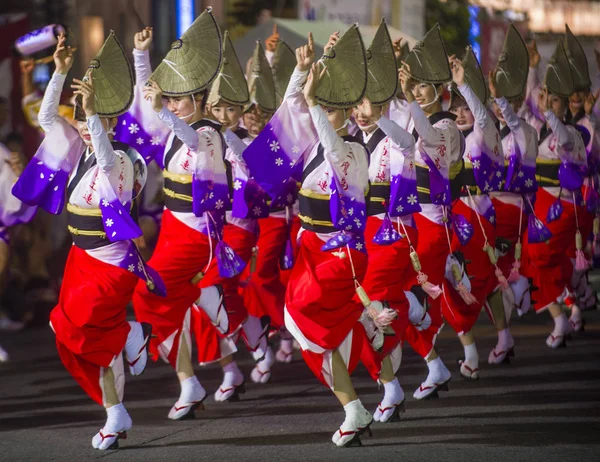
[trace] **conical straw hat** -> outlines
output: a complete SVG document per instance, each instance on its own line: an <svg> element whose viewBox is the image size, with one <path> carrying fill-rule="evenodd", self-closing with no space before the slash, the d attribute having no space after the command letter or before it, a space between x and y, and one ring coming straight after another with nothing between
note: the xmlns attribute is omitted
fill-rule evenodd
<svg viewBox="0 0 600 462"><path fill-rule="evenodd" d="M488 88L479 62L470 45L466 49L466 54L462 61L462 64L465 70L465 81L477 96L483 104L487 104Z"/></svg>
<svg viewBox="0 0 600 462"><path fill-rule="evenodd" d="M222 52L222 45L221 36L217 22L212 13L211 8L207 8L178 40L172 43L170 50L150 78L160 86L165 96L182 96L195 94L206 89L216 77L221 66Z"/></svg>
<svg viewBox="0 0 600 462"><path fill-rule="evenodd" d="M262 111L270 113L275 112L277 106L274 81L272 71L261 43L257 41L253 55L250 74L248 77L248 86L250 94L250 104L256 104Z"/></svg>
<svg viewBox="0 0 600 462"><path fill-rule="evenodd" d="M317 102L323 106L343 109L354 107L362 101L366 90L367 76L366 54L364 44L357 24L353 24L350 28L330 50L323 55L320 62L324 64L327 69L317 88L316 95Z"/></svg>
<svg viewBox="0 0 600 462"><path fill-rule="evenodd" d="M123 49L112 30L94 59L90 63L84 81L91 73L95 92L95 105L97 114L102 117L116 117L126 112L132 103L134 94L134 79L132 69ZM79 120L85 120L85 115L81 107L81 96L76 99L74 119Z"/></svg>
<svg viewBox="0 0 600 462"><path fill-rule="evenodd" d="M400 58L398 61L398 66L402 62L406 60L406 59L410 53L410 49L407 41L403 40L401 47L401 53Z"/></svg>
<svg viewBox="0 0 600 462"><path fill-rule="evenodd" d="M574 83L571 69L562 37L558 42L553 55L548 63L544 80L544 84L550 93L563 97L568 97L574 92Z"/></svg>
<svg viewBox="0 0 600 462"><path fill-rule="evenodd" d="M591 83L587 58L583 49L579 41L571 31L567 24L564 42L566 53L571 67L574 83L575 91L587 90L591 87Z"/></svg>
<svg viewBox="0 0 600 462"><path fill-rule="evenodd" d="M397 65L392 42L387 26L384 19L382 19L380 25L366 54L367 60L367 84L366 95L373 105L379 106L385 104L395 96L398 85Z"/></svg>
<svg viewBox="0 0 600 462"><path fill-rule="evenodd" d="M272 71L275 87L276 94L280 102L283 98L292 74L296 65L296 59L294 51L283 40L279 39L274 54L272 64Z"/></svg>
<svg viewBox="0 0 600 462"><path fill-rule="evenodd" d="M496 86L502 96L510 100L521 96L525 93L529 68L529 54L525 43L515 26L511 24L506 34L502 50L499 57L496 67Z"/></svg>
<svg viewBox="0 0 600 462"><path fill-rule="evenodd" d="M452 76L444 43L441 36L439 24L436 24L425 36L422 41L417 43L409 54L405 61L410 67L410 72L413 78L418 81L434 84L439 84L447 82L451 80Z"/></svg>
<svg viewBox="0 0 600 462"><path fill-rule="evenodd" d="M217 77L212 83L207 102L208 104L215 105L222 101L235 106L243 106L247 104L249 100L249 94L246 79L241 65L238 59L228 33L226 30L223 39L223 56L221 68Z"/></svg>

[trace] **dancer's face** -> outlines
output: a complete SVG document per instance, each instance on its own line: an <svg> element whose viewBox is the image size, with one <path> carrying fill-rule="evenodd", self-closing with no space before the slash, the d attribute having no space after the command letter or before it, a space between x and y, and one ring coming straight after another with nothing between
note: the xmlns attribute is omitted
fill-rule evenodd
<svg viewBox="0 0 600 462"><path fill-rule="evenodd" d="M366 105L364 100L357 107L353 109L353 113L354 119L361 130L367 133L371 133L373 131L377 128L376 123L381 117L384 110L385 106L380 106ZM373 113L369 113L370 110Z"/></svg>
<svg viewBox="0 0 600 462"><path fill-rule="evenodd" d="M565 117L567 99L553 94L548 94L548 98L550 109L558 118L562 120Z"/></svg>
<svg viewBox="0 0 600 462"><path fill-rule="evenodd" d="M76 127L78 131L80 136L84 142L87 147L92 145L91 137L88 126L86 121L77 121L77 125ZM108 135L116 125L117 121L117 118L100 118L103 127Z"/></svg>
<svg viewBox="0 0 600 462"><path fill-rule="evenodd" d="M244 113L243 118L244 124L246 127L250 136L255 137L259 134L272 117L272 114L262 111L255 103Z"/></svg>
<svg viewBox="0 0 600 462"><path fill-rule="evenodd" d="M473 127L474 123L474 117L469 107L465 104L461 102L455 105L450 108L450 112L456 115L456 123L461 131L467 130Z"/></svg>
<svg viewBox="0 0 600 462"><path fill-rule="evenodd" d="M347 114L348 110L339 109L328 107L323 107L329 121L332 125L335 130L338 130L342 128L347 118L351 114Z"/></svg>
<svg viewBox="0 0 600 462"><path fill-rule="evenodd" d="M212 111L212 115L216 118L219 123L225 127L230 128L234 128L238 126L239 121L242 117L242 106L235 106L224 102L220 102L216 105L211 107Z"/></svg>
<svg viewBox="0 0 600 462"><path fill-rule="evenodd" d="M192 118L199 104L194 102L193 96L183 96L181 97L167 97L167 109L175 114L179 118Z"/></svg>
<svg viewBox="0 0 600 462"><path fill-rule="evenodd" d="M570 95L569 100L569 105L572 113L576 113L580 111L584 106L584 102L589 93L588 91L576 91Z"/></svg>
<svg viewBox="0 0 600 462"><path fill-rule="evenodd" d="M433 103L438 97L435 87L431 84L422 82L417 82L411 90L415 99L420 106L424 106Z"/></svg>

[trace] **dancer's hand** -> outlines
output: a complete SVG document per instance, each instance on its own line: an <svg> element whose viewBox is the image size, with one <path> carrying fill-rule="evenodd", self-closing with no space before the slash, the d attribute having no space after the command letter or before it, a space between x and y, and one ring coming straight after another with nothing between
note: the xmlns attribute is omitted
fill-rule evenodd
<svg viewBox="0 0 600 462"><path fill-rule="evenodd" d="M163 109L163 104L162 97L163 99L163 94L162 90L156 82L149 80L147 85L143 88L144 95L144 99L151 102L152 107L155 112L159 112Z"/></svg>
<svg viewBox="0 0 600 462"><path fill-rule="evenodd" d="M594 93L590 91L586 97L584 101L584 109L587 116L591 115L594 107L598 98L600 95L600 89Z"/></svg>
<svg viewBox="0 0 600 462"><path fill-rule="evenodd" d="M73 64L74 58L74 51L71 46L66 46L66 36L62 32L58 38L58 42L53 57L56 69L56 74L67 74L71 68Z"/></svg>
<svg viewBox="0 0 600 462"><path fill-rule="evenodd" d="M537 41L533 40L531 42L527 44L527 47L529 55L529 61L530 67L538 67L539 64L541 60L541 57L538 51L536 42Z"/></svg>
<svg viewBox="0 0 600 462"><path fill-rule="evenodd" d="M406 99L409 104L416 100L412 92L412 88L415 83L410 72L410 66L403 62L398 72L399 79L401 87Z"/></svg>
<svg viewBox="0 0 600 462"><path fill-rule="evenodd" d="M89 73L86 80L73 79L74 84L71 85L71 88L75 90L73 95L78 95L82 97L82 107L85 113L87 118L91 117L96 114L95 105L95 91L93 81L92 73Z"/></svg>
<svg viewBox="0 0 600 462"><path fill-rule="evenodd" d="M449 60L453 78L453 82L458 86L464 85L465 81L465 71L461 61L454 55L449 58Z"/></svg>
<svg viewBox="0 0 600 462"><path fill-rule="evenodd" d="M502 95L499 89L497 88L496 83L496 77L497 71L493 70L488 72L488 84L491 96L495 99L501 98L503 96Z"/></svg>
<svg viewBox="0 0 600 462"><path fill-rule="evenodd" d="M544 114L549 108L550 110L550 99L548 95L548 91L546 87L543 87L540 92L538 96L538 100L537 102L538 108L541 114Z"/></svg>
<svg viewBox="0 0 600 462"><path fill-rule="evenodd" d="M144 51L149 50L153 40L153 27L147 27L134 35L134 48L140 51Z"/></svg>
<svg viewBox="0 0 600 462"><path fill-rule="evenodd" d="M308 44L303 46L296 49L297 69L303 72L310 70L311 67L315 59L314 45L314 41L313 37L312 32L309 32L308 37Z"/></svg>
<svg viewBox="0 0 600 462"><path fill-rule="evenodd" d="M309 73L307 81L304 88L304 94L307 104L311 107L315 106L318 104L315 97L318 86L321 79L324 75L326 71L325 65L321 70L321 65L318 63L314 63Z"/></svg>
<svg viewBox="0 0 600 462"><path fill-rule="evenodd" d="M402 38L398 38L398 39L393 41L393 43L392 43L395 56L399 64L400 62L402 51Z"/></svg>

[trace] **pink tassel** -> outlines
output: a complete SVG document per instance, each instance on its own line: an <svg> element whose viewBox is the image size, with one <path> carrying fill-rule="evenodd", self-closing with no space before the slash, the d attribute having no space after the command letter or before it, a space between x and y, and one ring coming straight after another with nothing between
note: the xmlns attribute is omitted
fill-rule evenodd
<svg viewBox="0 0 600 462"><path fill-rule="evenodd" d="M516 259L513 263L509 276L506 280L510 283L514 283L518 281L520 277L520 273L519 270L521 266L521 262L517 260Z"/></svg>
<svg viewBox="0 0 600 462"><path fill-rule="evenodd" d="M588 262L586 258L585 257L583 250L579 249L577 250L576 251L576 255L575 270L581 272L582 272L588 269Z"/></svg>
<svg viewBox="0 0 600 462"><path fill-rule="evenodd" d="M477 299L473 296L462 282L459 282L456 288L458 292L461 297L468 305L472 304L477 303Z"/></svg>
<svg viewBox="0 0 600 462"><path fill-rule="evenodd" d="M370 306L371 307L366 308L368 316L373 320L376 320L379 314L379 311L374 308Z"/></svg>
<svg viewBox="0 0 600 462"><path fill-rule="evenodd" d="M397 314L395 310L386 307L383 311L379 312L375 320L374 321L376 326L381 329L386 327L390 325L393 320L397 318Z"/></svg>
<svg viewBox="0 0 600 462"><path fill-rule="evenodd" d="M508 281L504 275L503 274L500 268L496 267L495 274L497 278L502 291L506 291L510 289L510 287Z"/></svg>
<svg viewBox="0 0 600 462"><path fill-rule="evenodd" d="M428 281L428 276L423 273L419 271L417 278L418 283L419 283L424 291L433 299L438 298L442 293L442 289L438 285L434 285Z"/></svg>

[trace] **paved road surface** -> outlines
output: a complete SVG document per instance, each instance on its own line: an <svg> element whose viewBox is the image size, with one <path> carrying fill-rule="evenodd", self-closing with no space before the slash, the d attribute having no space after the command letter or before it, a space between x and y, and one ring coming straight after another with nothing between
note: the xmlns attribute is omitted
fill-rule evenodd
<svg viewBox="0 0 600 462"><path fill-rule="evenodd" d="M266 460L328 460L467 461L600 461L600 311L587 311L587 332L576 336L566 350L550 351L544 343L550 324L549 315L530 315L514 322L513 330L516 340L516 357L510 365L489 366L482 361L481 379L476 383L461 381L454 365L462 349L447 326L438 343L439 354L454 372L449 393L442 392L440 400L414 402L412 393L426 374L425 364L407 346L399 377L407 395L407 412L402 422L391 424L374 424L372 438L365 437L363 448L336 449L329 439L343 420L343 412L331 393L316 381L296 351L293 363L277 366L268 385L251 385L239 403L219 404L208 398L205 410L194 420L171 422L165 417L179 393L178 380L167 365L151 365L142 377L127 378L125 404L133 418L134 426L118 451L100 452L92 449L90 439L104 423L104 411L86 397L58 360L50 328L37 328L16 334L1 334L1 344L13 354L11 363L0 365L0 461L39 460L78 461L104 458L109 461ZM374 410L381 396L376 384L369 379L363 368L354 374L357 390L366 407ZM475 333L480 354L484 360L495 343L495 334L483 315ZM198 376L210 393L220 384L220 372L214 367L198 369ZM240 355L240 366L248 375L252 365L248 353Z"/></svg>

